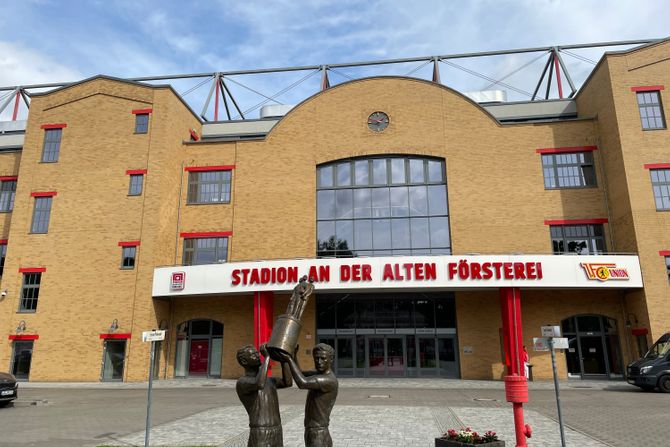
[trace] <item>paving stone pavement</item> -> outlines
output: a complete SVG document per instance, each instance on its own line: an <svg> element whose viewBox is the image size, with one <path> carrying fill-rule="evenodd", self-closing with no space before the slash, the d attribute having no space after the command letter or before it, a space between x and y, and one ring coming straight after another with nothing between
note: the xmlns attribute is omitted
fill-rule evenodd
<svg viewBox="0 0 670 447"><path fill-rule="evenodd" d="M475 431L484 432L488 430L496 431L501 439L506 440L508 445L514 445L513 419L509 409L495 408L404 406L352 406L344 405L335 407L331 416L330 430L335 447L414 447L434 447L434 439L449 428L471 427ZM245 447L248 439L247 416L242 406L228 406L206 411L152 428L151 446L184 446L201 445L225 447ZM534 434L528 445L533 447L555 447L560 445L558 423L534 411L526 411L526 421L533 426ZM303 407L298 405L287 405L281 407L285 447L303 447ZM566 429L567 447L603 447L607 445L571 429ZM113 445L124 446L141 446L144 441L144 432L139 432L115 440Z"/></svg>

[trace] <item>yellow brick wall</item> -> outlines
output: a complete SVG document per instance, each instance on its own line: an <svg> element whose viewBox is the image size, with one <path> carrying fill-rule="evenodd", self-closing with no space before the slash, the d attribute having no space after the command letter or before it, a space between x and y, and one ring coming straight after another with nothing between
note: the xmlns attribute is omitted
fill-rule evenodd
<svg viewBox="0 0 670 447"><path fill-rule="evenodd" d="M349 82L311 97L282 119L264 140L187 143L190 127L201 133L201 123L170 90L105 79L95 79L33 99L22 153L0 153L0 175L19 175L14 213L0 215L3 235L10 243L1 287L10 293L0 304L0 327L9 334L25 319L28 333L37 333L30 380L99 380L102 345L99 335L117 318L120 332L131 333L124 380L146 380L150 345L141 342L141 332L164 325L170 333L161 353L161 377L174 374L175 329L178 323L194 318L210 318L224 323L223 377L236 377L242 372L234 358L238 347L253 342L253 299L249 296L217 296L163 301L150 298L154 267L181 264L183 243L180 232L231 231L229 261L314 257L316 252L316 169L319 164L352 157L392 154L439 157L445 160L453 253L550 253L551 243L546 219L609 218L606 231L609 250L639 252L645 275L645 291L581 291L523 292L524 338L528 346L541 325L586 312L617 318L625 359L633 358L624 331L627 314L633 311L642 325L649 324L653 337L668 329L669 312L664 304L668 283L659 249L670 249L665 213L655 213L648 174L641 164L667 161L668 134L641 132L631 85L664 84L669 63L654 55L611 56L601 63L577 99L581 119L559 122L501 125L476 104L448 88L420 80L390 77ZM496 378L501 377L498 292L458 292L456 300L461 373L464 378ZM598 187L574 190L545 190L539 148L594 145ZM234 165L231 204L187 205L188 166ZM45 267L37 313L17 314L21 285L20 267ZM56 191L48 235L29 235L34 191ZM40 163L44 132L40 124L65 122L58 164ZM314 298L305 313L300 356L304 366L311 364L309 351L316 341ZM121 271L119 241L140 240L136 269ZM129 198L127 169L147 169L143 195ZM149 134L135 136L132 109L152 108ZM390 126L378 134L367 129L367 116L378 109L389 114ZM550 371L545 355L530 353L537 377L547 378ZM0 339L0 365L9 365L12 344ZM285 310L287 295L275 296L274 318ZM565 359L558 357L561 374L565 375ZM463 354L463 346L471 346L474 354Z"/></svg>

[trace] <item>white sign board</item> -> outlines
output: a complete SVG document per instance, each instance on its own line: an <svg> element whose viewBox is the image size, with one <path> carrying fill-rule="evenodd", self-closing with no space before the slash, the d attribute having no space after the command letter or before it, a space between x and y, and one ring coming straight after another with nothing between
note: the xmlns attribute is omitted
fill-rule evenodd
<svg viewBox="0 0 670 447"><path fill-rule="evenodd" d="M568 338L564 338L558 337L557 338L553 338L553 345L554 349L569 349L569 347Z"/></svg>
<svg viewBox="0 0 670 447"><path fill-rule="evenodd" d="M537 338L533 338L533 347L534 351L549 351L549 345L548 340L547 338L539 337L535 337Z"/></svg>
<svg viewBox="0 0 670 447"><path fill-rule="evenodd" d="M144 342L163 341L165 338L166 330L154 330L150 331L144 331L142 334L142 341Z"/></svg>
<svg viewBox="0 0 670 447"><path fill-rule="evenodd" d="M291 291L301 276L306 275L314 279L318 291L404 290L409 291L484 289L496 289L502 287L543 288L643 288L638 256L628 255L554 256L550 255L469 255L465 256L411 256L327 259L302 259L243 262L189 266L154 268L153 297L166 296L216 294L237 294L267 291Z"/></svg>
<svg viewBox="0 0 670 447"><path fill-rule="evenodd" d="M543 337L560 337L561 335L561 331L559 326L542 326L541 329L541 333Z"/></svg>

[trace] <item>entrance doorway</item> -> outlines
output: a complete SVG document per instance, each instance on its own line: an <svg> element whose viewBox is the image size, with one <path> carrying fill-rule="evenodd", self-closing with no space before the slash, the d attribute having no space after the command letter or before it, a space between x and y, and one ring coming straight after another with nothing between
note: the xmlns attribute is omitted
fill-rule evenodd
<svg viewBox="0 0 670 447"><path fill-rule="evenodd" d="M104 341L102 373L102 381L122 381L124 369L126 348L126 340L124 339L118 340L112 339L108 339Z"/></svg>
<svg viewBox="0 0 670 447"><path fill-rule="evenodd" d="M197 319L179 324L177 328L177 336L175 366L174 376L183 378L190 377L220 377L222 364L223 324L213 320Z"/></svg>
<svg viewBox="0 0 670 447"><path fill-rule="evenodd" d="M566 353L567 368L569 377L588 379L609 378L623 378L623 366L619 343L616 320L600 315L578 315L562 321L562 328L563 336L568 338L569 348Z"/></svg>
<svg viewBox="0 0 670 447"><path fill-rule="evenodd" d="M32 355L33 347L33 341L21 341L15 340L13 343L13 351L11 373L19 380L23 380L27 381L29 378Z"/></svg>

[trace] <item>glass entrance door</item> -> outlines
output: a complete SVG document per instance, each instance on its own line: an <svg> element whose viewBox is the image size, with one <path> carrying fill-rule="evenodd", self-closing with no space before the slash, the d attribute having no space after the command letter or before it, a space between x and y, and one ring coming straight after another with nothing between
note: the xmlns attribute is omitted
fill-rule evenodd
<svg viewBox="0 0 670 447"><path fill-rule="evenodd" d="M458 378L459 374L459 369L457 361L456 348L456 342L455 337L439 337L438 340L439 375L442 377Z"/></svg>
<svg viewBox="0 0 670 447"><path fill-rule="evenodd" d="M107 339L104 344L103 364L102 381L123 381L123 376L125 359L126 345L126 340L121 340Z"/></svg>
<svg viewBox="0 0 670 447"><path fill-rule="evenodd" d="M189 375L207 375L209 359L209 340L192 340L190 346L189 371Z"/></svg>
<svg viewBox="0 0 670 447"><path fill-rule="evenodd" d="M368 337L368 375L371 377L385 376L385 345L383 337Z"/></svg>
<svg viewBox="0 0 670 447"><path fill-rule="evenodd" d="M337 343L336 352L337 372L339 376L354 376L354 337L343 337L337 339Z"/></svg>
<svg viewBox="0 0 670 447"><path fill-rule="evenodd" d="M605 376L607 375L607 371L605 355L603 347L603 341L601 336L580 336L580 342L582 369L583 375L600 375Z"/></svg>
<svg viewBox="0 0 670 447"><path fill-rule="evenodd" d="M30 371L31 362L33 347L33 341L13 341L13 347L12 366L11 370L13 375L20 380L28 380Z"/></svg>
<svg viewBox="0 0 670 447"><path fill-rule="evenodd" d="M405 374L405 361L404 338L400 337L388 337L386 340L387 347L386 352L386 372L388 377L403 377Z"/></svg>

